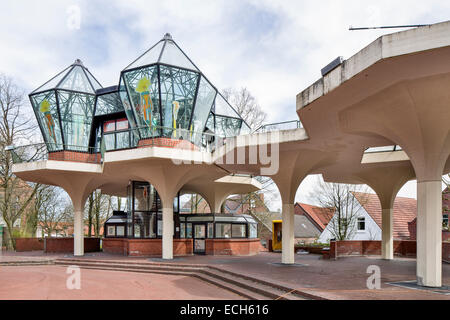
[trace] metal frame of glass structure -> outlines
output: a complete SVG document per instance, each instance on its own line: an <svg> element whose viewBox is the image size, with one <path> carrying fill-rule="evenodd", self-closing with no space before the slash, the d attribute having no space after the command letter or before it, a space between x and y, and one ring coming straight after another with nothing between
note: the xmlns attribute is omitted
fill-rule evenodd
<svg viewBox="0 0 450 320"><path fill-rule="evenodd" d="M132 239L158 239L162 238L162 205L158 194L155 188L147 182L135 181L130 181L127 191L127 211L119 215L115 214L105 222L105 231L110 226L124 226L126 231L123 236L112 235L106 232L105 237L122 237ZM218 213L204 214L194 214L196 213L184 214L180 213L180 193L174 200L174 239L195 239L194 230L196 225L204 225L206 232L204 239L244 239L248 238L252 239L257 238L257 223L250 215L240 214L222 214Z"/></svg>
<svg viewBox="0 0 450 320"><path fill-rule="evenodd" d="M96 96L96 90L102 88L101 84L94 77L83 65L81 61L77 59L73 64L58 74L28 95L45 142L49 151L55 151L70 150L75 151L88 152L89 139L93 117L94 103Z"/></svg>
<svg viewBox="0 0 450 320"><path fill-rule="evenodd" d="M208 129L219 136L226 137L234 136L244 133L250 133L250 128L240 116L167 33L162 39L134 61L121 72L120 81L121 98L129 107L133 116L130 122L131 126L145 127L160 126L174 129L172 130L155 130L148 132L139 132L145 137L167 136L175 135L177 129L203 132ZM190 141L197 145L201 142L197 135ZM210 117L213 117L213 128L210 120L208 125L207 124Z"/></svg>
<svg viewBox="0 0 450 320"><path fill-rule="evenodd" d="M29 98L49 152L68 150L82 152L100 152L98 143L93 143L98 137L97 127L99 119L113 118L123 112L128 120L130 132L130 147L135 147L140 139L160 137L186 140L198 146L205 143L202 133L207 132L223 138L250 133L250 128L240 116L175 42L167 33L163 38L123 70L120 75L119 86L104 88L78 59L71 65L31 93Z"/></svg>

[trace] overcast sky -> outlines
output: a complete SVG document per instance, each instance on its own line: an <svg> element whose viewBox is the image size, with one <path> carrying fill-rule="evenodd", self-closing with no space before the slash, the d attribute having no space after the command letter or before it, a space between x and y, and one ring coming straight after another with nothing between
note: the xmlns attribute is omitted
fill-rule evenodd
<svg viewBox="0 0 450 320"><path fill-rule="evenodd" d="M229 87L247 87L268 115L270 122L297 119L295 108L295 96L320 77L320 69L338 56L350 57L386 31L348 31L349 26L370 26L435 23L448 20L450 16L450 1L383 1L344 1L332 0L310 1L229 0L223 1L190 0L178 1L113 1L48 1L2 0L0 14L0 72L12 76L28 93L39 86L79 57L104 87L117 84L120 71L144 51L162 38L166 32L171 33L174 39L215 86L221 89ZM299 191L298 199L306 202L311 183L309 179L301 185L305 191ZM415 183L409 183L399 194L415 197ZM80 22L78 29L73 18L79 10Z"/></svg>

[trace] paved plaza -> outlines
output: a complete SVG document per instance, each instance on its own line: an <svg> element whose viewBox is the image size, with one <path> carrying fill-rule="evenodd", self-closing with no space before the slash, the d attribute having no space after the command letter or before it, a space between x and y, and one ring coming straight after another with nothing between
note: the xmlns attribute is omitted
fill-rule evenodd
<svg viewBox="0 0 450 320"><path fill-rule="evenodd" d="M66 267L50 265L46 266L0 266L0 300L32 300L36 299L43 300L76 300L80 299L93 300L139 300L143 299L158 300L231 300L242 299L242 297L192 277L183 276L113 271L81 269L81 288L69 290L66 285L67 278Z"/></svg>
<svg viewBox="0 0 450 320"><path fill-rule="evenodd" d="M308 294L327 299L386 299L390 300L411 299L450 300L450 295L429 290L420 290L395 286L389 283L394 282L415 280L416 260L409 258L397 258L391 261L382 260L379 256L338 258L338 260L323 260L320 255L303 254L295 256L295 266L280 265L280 254L264 252L251 257L213 256L203 256L199 255L178 257L171 261L153 257L128 257L98 253L87 254L80 259L126 262L156 263L161 262L179 265L209 265L292 288ZM5 266L7 262L26 263L73 256L71 255L46 255L41 252L5 254L0 258L1 264L0 281L2 285L0 292L0 299L182 299L242 299L237 295L192 277L182 276L132 273L126 272L82 269L82 290L66 290L65 283L67 277L64 266L49 265L29 266ZM372 265L379 266L381 273L381 289L371 290L367 288L367 280L369 276L366 269ZM450 286L450 265L443 263L443 285Z"/></svg>

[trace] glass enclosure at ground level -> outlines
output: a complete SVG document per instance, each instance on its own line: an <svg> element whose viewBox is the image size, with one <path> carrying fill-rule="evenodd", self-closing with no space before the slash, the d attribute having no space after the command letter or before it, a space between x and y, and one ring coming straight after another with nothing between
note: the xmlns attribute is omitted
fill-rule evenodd
<svg viewBox="0 0 450 320"><path fill-rule="evenodd" d="M151 239L162 238L162 205L161 200L155 188L147 182L131 181L127 188L127 212L120 211L114 212L113 216L105 222L105 237L122 237L138 239ZM221 214L217 213L207 214L180 214L180 196L178 195L174 200L173 206L174 216L174 238L179 239L230 239L257 238L257 223L254 218L249 215L239 214Z"/></svg>

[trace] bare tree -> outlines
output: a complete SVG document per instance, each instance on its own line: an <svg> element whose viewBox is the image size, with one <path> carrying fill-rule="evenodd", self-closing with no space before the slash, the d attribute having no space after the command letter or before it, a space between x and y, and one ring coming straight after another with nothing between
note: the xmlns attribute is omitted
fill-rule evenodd
<svg viewBox="0 0 450 320"><path fill-rule="evenodd" d="M266 119L267 115L261 108L257 102L256 98L244 87L239 89L227 88L222 93L224 97L236 110L246 122L252 130L257 128L261 126Z"/></svg>
<svg viewBox="0 0 450 320"><path fill-rule="evenodd" d="M38 214L38 223L41 227L44 234L51 236L53 233L67 236L66 232L71 222L73 214L73 209L71 204L65 196L64 198L64 193L58 187L43 185L38 190L36 194L36 200L34 206Z"/></svg>
<svg viewBox="0 0 450 320"><path fill-rule="evenodd" d="M261 108L257 102L256 98L251 94L247 88L244 87L239 89L229 88L225 89L222 93L226 100L232 105L250 127L253 130L258 128L263 124L267 117L267 115ZM247 210L249 214L257 214L259 219L261 219L270 225L270 223L265 220L270 220L271 214L266 202L268 197L260 197L261 192L268 196L273 191L269 188L273 183L272 179L265 177L256 177L262 183L263 187L260 191L244 194L237 198L233 198L233 201L237 201L243 210L245 203L248 203ZM265 208L264 212L255 212L252 208L251 203L257 203L258 207ZM220 211L224 211L223 205Z"/></svg>
<svg viewBox="0 0 450 320"><path fill-rule="evenodd" d="M33 133L36 128L35 122L30 120L27 116L26 108L24 102L24 93L13 83L12 79L0 74L0 184L2 195L0 202L0 213L6 225L7 233L6 244L8 249L15 249L15 242L13 236L16 224L31 204L40 185L36 184L30 187L21 180L15 177L12 172L12 153L5 151L5 147L21 141L30 141Z"/></svg>
<svg viewBox="0 0 450 320"><path fill-rule="evenodd" d="M94 231L94 236L99 238L101 226L111 213L112 207L112 197L101 193L101 190L96 190L90 194L87 201L86 213L88 230L88 236L91 237L92 235L92 228Z"/></svg>
<svg viewBox="0 0 450 320"><path fill-rule="evenodd" d="M348 240L352 239L357 229L357 219L363 209L363 204L358 201L352 192L360 192L367 193L368 187L364 185L355 185L324 182L318 177L316 187L311 195L323 208L331 208L335 210L335 212L327 227L336 240Z"/></svg>

